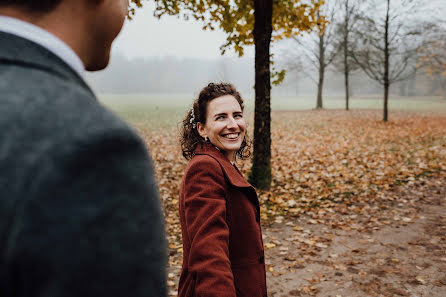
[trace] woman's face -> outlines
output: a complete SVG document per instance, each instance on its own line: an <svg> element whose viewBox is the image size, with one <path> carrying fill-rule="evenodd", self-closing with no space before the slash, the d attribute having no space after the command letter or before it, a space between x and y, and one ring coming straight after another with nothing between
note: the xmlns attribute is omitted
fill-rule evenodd
<svg viewBox="0 0 446 297"><path fill-rule="evenodd" d="M208 137L211 143L225 152L227 158L231 161L235 161L235 153L239 150L245 135L246 125L241 107L237 100L231 95L226 95L212 100L207 104L206 120L206 124L198 123L197 125L198 133L204 138Z"/></svg>

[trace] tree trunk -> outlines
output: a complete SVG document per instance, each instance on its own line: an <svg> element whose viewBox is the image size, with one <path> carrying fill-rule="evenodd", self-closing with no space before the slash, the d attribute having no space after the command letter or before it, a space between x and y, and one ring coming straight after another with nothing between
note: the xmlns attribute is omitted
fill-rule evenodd
<svg viewBox="0 0 446 297"><path fill-rule="evenodd" d="M319 35L319 76L318 85L317 102L316 109L322 109L323 107L322 95L323 89L324 78L325 66L325 54L324 56L325 49L324 38L324 34Z"/></svg>
<svg viewBox="0 0 446 297"><path fill-rule="evenodd" d="M389 42L388 38L389 22L389 18L390 0L387 0L387 11L385 25L385 39L384 37L385 44L385 48L384 53L385 57L384 82L384 98L383 121L386 122L388 121L388 99L390 82L389 81Z"/></svg>
<svg viewBox="0 0 446 297"><path fill-rule="evenodd" d="M349 21L349 2L350 1L346 0L345 5L345 9L344 30L344 42L343 46L344 50L344 67L345 89L346 109L348 112L349 108L349 96L350 98L349 89L350 89L349 84L349 75L348 54L348 39L349 27L348 29Z"/></svg>
<svg viewBox="0 0 446 297"><path fill-rule="evenodd" d="M347 69L345 72L345 84L346 100L346 109L348 112L349 108L349 95L350 97L349 90L349 74Z"/></svg>
<svg viewBox="0 0 446 297"><path fill-rule="evenodd" d="M389 89L389 85L388 83L386 84L385 82L384 87L384 106L383 121L386 122L388 121L388 99Z"/></svg>
<svg viewBox="0 0 446 297"><path fill-rule="evenodd" d="M250 181L252 185L260 189L269 189L271 184L271 166L270 162L271 156L271 146L270 123L271 116L270 97L271 88L270 77L270 46L272 31L272 14L273 4L272 0L254 0L255 9L254 12L255 18L254 31L253 31L255 46L255 103L254 126L254 148Z"/></svg>

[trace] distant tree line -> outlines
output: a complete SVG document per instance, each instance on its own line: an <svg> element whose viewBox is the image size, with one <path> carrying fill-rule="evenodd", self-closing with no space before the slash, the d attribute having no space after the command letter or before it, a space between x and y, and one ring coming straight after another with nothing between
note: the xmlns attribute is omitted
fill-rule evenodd
<svg viewBox="0 0 446 297"><path fill-rule="evenodd" d="M189 93L197 93L207 82L216 81L230 82L237 86L245 98L252 97L254 92L254 72L253 61L248 58L229 58L223 57L211 60L190 58L184 59L173 57L157 57L130 59L117 52L113 54L110 65L106 70L93 73L87 73L87 79L89 83L98 93L107 94L154 93L176 93L180 94ZM417 72L415 76L405 81L399 82L390 88L390 94L402 96L438 96L443 94L446 77L441 76L440 68L436 63L432 65L432 73L421 71ZM318 89L314 87L314 79L319 73L309 69L304 72L300 71L288 71L283 82L277 86L272 86L272 101L277 96L307 96L309 101L317 95ZM382 86L369 78L363 73L359 71L354 71L349 83L350 96L373 95L382 94ZM345 94L344 77L340 76L335 67L331 67L325 72L324 93L330 95L341 96ZM278 68L285 65L281 64Z"/></svg>
<svg viewBox="0 0 446 297"><path fill-rule="evenodd" d="M318 9L317 16L323 17L327 22L322 22L310 33L292 37L298 46L293 53L286 58L284 63L289 71L303 73L308 77L312 77L310 73L317 75L313 79L317 87L316 108L323 108L322 92L324 88L325 76L327 71L332 70L343 73L345 84L346 111L349 109L350 91L350 79L353 72L356 77L359 72L382 85L383 99L383 120L388 121L388 103L391 86L399 87L401 95L415 95L415 80L421 76L429 76L433 84L429 94L441 89L446 96L445 78L446 74L446 65L445 61L446 49L443 42L446 31L444 20L434 16L438 10L446 12L446 4L440 1L410 0L367 0L363 1L347 0L328 0Z"/></svg>
<svg viewBox="0 0 446 297"><path fill-rule="evenodd" d="M87 74L87 78L91 86L99 93L178 93L197 92L204 87L207 82L214 81L225 81L233 83L242 90L247 91L253 86L254 73L251 61L247 60L224 58L214 60L194 59L193 58L181 59L174 57L157 57L130 59L118 53L112 56L111 63L109 67L105 70L100 72Z"/></svg>

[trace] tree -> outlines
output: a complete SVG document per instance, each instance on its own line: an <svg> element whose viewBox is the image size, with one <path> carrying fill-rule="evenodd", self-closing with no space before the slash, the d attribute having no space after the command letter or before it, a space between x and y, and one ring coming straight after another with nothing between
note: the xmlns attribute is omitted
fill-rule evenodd
<svg viewBox="0 0 446 297"><path fill-rule="evenodd" d="M253 35L255 43L255 101L254 124L254 142L253 163L250 177L250 181L257 187L265 189L269 189L271 182L271 169L270 160L271 156L270 115L271 111L270 102L271 83L270 70L270 45L272 30L272 20L273 0L254 0L255 7L254 10L255 18Z"/></svg>
<svg viewBox="0 0 446 297"><path fill-rule="evenodd" d="M334 1L327 1L316 10L316 19L317 25L315 30L308 34L300 36L292 36L292 40L296 41L297 49L292 58L288 58L289 69L295 69L305 72L317 85L317 94L316 109L323 109L323 88L326 69L333 61L338 52L338 47L336 47L334 37L335 37L334 32L335 28L334 24L336 8ZM316 70L318 77L317 79L313 78L307 68Z"/></svg>
<svg viewBox="0 0 446 297"><path fill-rule="evenodd" d="M271 156L270 115L270 92L271 88L270 57L269 49L271 40L277 40L295 35L301 32L310 30L316 23L315 13L321 4L322 0L258 0L238 0L234 1L226 0L156 0L155 16L160 17L164 15L181 15L186 19L194 18L196 20L203 22L203 29L214 30L217 26L227 34L227 41L220 48L223 55L227 49L233 49L241 57L244 53L244 46L255 44L255 98L254 143L253 162L250 180L253 185L262 189L269 189L271 182L271 171L270 160ZM132 0L134 6L141 6L141 0Z"/></svg>
<svg viewBox="0 0 446 297"><path fill-rule="evenodd" d="M354 29L355 25L359 18L358 9L358 3L356 2L351 3L351 0L343 0L339 2L339 10L343 11L343 15L340 19L339 23L335 24L337 28L336 33L336 46L343 55L337 55L334 64L336 70L344 74L345 96L345 109L349 111L350 89L350 82L349 78L351 72L357 70L358 66L354 62L354 60L350 57L349 52L352 42L350 38Z"/></svg>
<svg viewBox="0 0 446 297"><path fill-rule="evenodd" d="M363 11L363 15L356 26L355 35L356 42L350 53L354 60L363 71L372 79L383 85L384 89L384 98L383 121L388 121L388 108L389 86L397 82L405 80L413 76L416 70L415 62L420 44L421 28L417 27L420 22L413 17L416 15L416 9L422 2L414 0L402 0L397 2L389 0L369 0L369 4ZM384 10L384 14L380 13Z"/></svg>

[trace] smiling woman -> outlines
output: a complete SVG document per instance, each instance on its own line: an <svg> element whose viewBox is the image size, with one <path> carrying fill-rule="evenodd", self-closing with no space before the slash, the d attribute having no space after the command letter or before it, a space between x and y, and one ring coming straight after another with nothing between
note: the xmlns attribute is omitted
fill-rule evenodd
<svg viewBox="0 0 446 297"><path fill-rule="evenodd" d="M179 286L179 297L209 296L222 297L263 297L267 296L263 246L260 222L260 210L259 203L255 190L244 178L235 164L236 158L249 158L249 142L246 138L246 125L243 115L243 101L240 95L231 84L211 84L201 91L183 122L183 130L181 142L184 157L190 161L186 169L180 190L179 207L183 246L183 263Z"/></svg>
<svg viewBox="0 0 446 297"><path fill-rule="evenodd" d="M200 93L183 121L181 139L180 139L183 155L188 160L192 159L195 154L197 146L207 143L212 145L223 152L228 159L233 163L237 157L242 159L246 159L250 157L250 142L246 133L246 124L243 115L244 107L244 103L238 91L230 84L223 83L219 84L209 83Z"/></svg>
<svg viewBox="0 0 446 297"><path fill-rule="evenodd" d="M236 153L240 148L245 138L246 123L243 117L243 111L238 101L231 95L226 95L214 99L207 104L207 109L205 121L204 123L198 122L197 127L199 133L202 138L213 144L222 151L229 161L234 162Z"/></svg>

